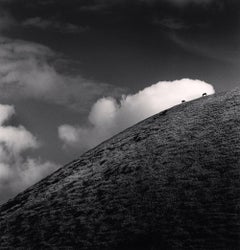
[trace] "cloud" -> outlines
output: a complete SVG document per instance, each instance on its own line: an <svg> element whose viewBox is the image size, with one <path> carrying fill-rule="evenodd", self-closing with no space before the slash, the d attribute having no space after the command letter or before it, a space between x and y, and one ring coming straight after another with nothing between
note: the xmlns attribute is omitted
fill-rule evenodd
<svg viewBox="0 0 240 250"><path fill-rule="evenodd" d="M45 46L36 43L15 39L6 38L0 35L0 96L1 102L8 103L14 103L20 106L22 102L30 103L35 100L49 104L55 104L70 108L80 113L86 112L92 104L105 93L110 94L114 96L119 94L119 88L103 83L97 83L93 81L84 79L81 75L71 71L67 68L72 62ZM0 203L1 203L38 181L58 168L58 164L50 161L33 156L36 149L41 154L41 145L35 136L22 125L16 126L11 126L11 119L15 114L15 110L12 105L0 105ZM0 21L0 31L6 28L7 21L2 27ZM37 109L35 116L41 116L39 115ZM50 123L43 120L44 123Z"/></svg>
<svg viewBox="0 0 240 250"><path fill-rule="evenodd" d="M184 30L190 28L190 26L183 21L184 20L169 17L168 18L160 19L156 18L153 20L153 24L156 25L158 25L171 30Z"/></svg>
<svg viewBox="0 0 240 250"><path fill-rule="evenodd" d="M48 47L37 43L16 39L11 39L0 35L0 98L4 101L17 101L23 99L35 99L71 108L79 112L85 112L94 101L105 94L118 95L123 89L104 83L99 83L92 80L88 80L84 78L78 73L81 70L77 68L73 74L72 66L72 61L65 58L59 53L57 53ZM84 31L87 28L76 26L70 23L65 23L52 20L48 20L37 17L28 19L19 24L13 19L9 13L0 9L0 32L8 29L11 25L18 26L36 26L43 29L53 29L58 32L67 33L75 33ZM62 69L59 71L58 67Z"/></svg>
<svg viewBox="0 0 240 250"><path fill-rule="evenodd" d="M0 124L2 124L12 116L15 112L14 108L12 107L14 106L6 105L1 105L0 103Z"/></svg>
<svg viewBox="0 0 240 250"><path fill-rule="evenodd" d="M0 204L6 200L47 175L58 168L56 164L49 162L45 162L40 159L36 159L27 157L24 157L24 153L29 150L35 149L40 146L36 138L24 127L20 125L18 127L14 127L9 125L6 126L5 123L15 114L15 110L13 106L9 105L4 105L0 104L0 191Z"/></svg>
<svg viewBox="0 0 240 250"><path fill-rule="evenodd" d="M60 56L47 47L39 44L18 40L14 40L2 37L0 37L0 97L7 100L11 99L15 100L24 99L34 99L66 106L80 112L85 110L93 102L98 98L106 93L116 95L121 91L121 89L110 85L87 80L77 74L59 73L54 64Z"/></svg>
<svg viewBox="0 0 240 250"><path fill-rule="evenodd" d="M15 110L13 106L9 105L4 105L0 104L0 144L11 150L11 154L12 153L16 155L25 150L29 148L36 148L38 145L36 139L33 137L31 133L26 130L23 126L16 127L10 126L4 126L4 123L11 117L15 114Z"/></svg>
<svg viewBox="0 0 240 250"><path fill-rule="evenodd" d="M81 126L63 125L58 128L59 137L64 143L65 148L69 146L83 151L97 145L97 144L126 128L144 119L161 111L169 108L175 105L180 104L183 99L189 101L196 98L201 97L203 93L214 94L214 88L209 84L199 80L183 79L171 82L163 81L146 88L133 95L123 96L120 102L111 97L104 98L100 99L93 105L88 117L89 126Z"/></svg>
<svg viewBox="0 0 240 250"><path fill-rule="evenodd" d="M89 29L89 27L78 26L71 23L65 23L59 22L55 20L49 20L43 19L40 17L33 17L35 18L30 18L25 20L22 24L23 27L33 27L45 30L49 30L61 33L81 33Z"/></svg>

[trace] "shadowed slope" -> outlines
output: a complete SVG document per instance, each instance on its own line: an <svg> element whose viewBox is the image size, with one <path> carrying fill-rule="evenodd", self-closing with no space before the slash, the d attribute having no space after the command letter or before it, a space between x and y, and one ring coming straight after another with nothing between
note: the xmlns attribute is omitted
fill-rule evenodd
<svg viewBox="0 0 240 250"><path fill-rule="evenodd" d="M78 159L67 165L11 200L0 208L0 246L8 248L55 249L240 249L240 104L240 92L236 90L225 94L201 98L192 102L180 105L151 117L121 133L84 154Z"/></svg>

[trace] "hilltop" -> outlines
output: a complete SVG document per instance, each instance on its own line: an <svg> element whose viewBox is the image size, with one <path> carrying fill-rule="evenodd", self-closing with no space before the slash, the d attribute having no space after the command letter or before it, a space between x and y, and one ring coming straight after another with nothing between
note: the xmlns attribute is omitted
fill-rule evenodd
<svg viewBox="0 0 240 250"><path fill-rule="evenodd" d="M240 91L237 89L229 92L200 98L191 102L184 103L155 115L139 123L108 140L84 154L78 159L68 164L0 207L0 249L120 249L240 249L240 111Z"/></svg>

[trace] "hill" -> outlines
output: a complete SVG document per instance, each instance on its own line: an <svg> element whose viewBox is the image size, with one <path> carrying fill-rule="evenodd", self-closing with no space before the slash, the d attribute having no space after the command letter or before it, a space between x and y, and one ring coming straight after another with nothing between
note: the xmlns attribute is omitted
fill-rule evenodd
<svg viewBox="0 0 240 250"><path fill-rule="evenodd" d="M126 130L84 154L78 159L68 164L0 207L0 249L138 249L240 249L240 90L235 90L225 93L201 98L191 102L182 104L151 117Z"/></svg>

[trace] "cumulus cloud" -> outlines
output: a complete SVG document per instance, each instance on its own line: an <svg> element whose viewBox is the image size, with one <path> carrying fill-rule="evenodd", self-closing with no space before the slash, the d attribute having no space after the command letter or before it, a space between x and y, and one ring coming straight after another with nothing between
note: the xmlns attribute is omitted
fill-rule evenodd
<svg viewBox="0 0 240 250"><path fill-rule="evenodd" d="M0 124L2 124L12 116L15 112L14 108L12 107L14 106L8 105L1 105L0 103Z"/></svg>
<svg viewBox="0 0 240 250"><path fill-rule="evenodd" d="M47 47L39 44L18 40L14 40L2 37L0 37L0 97L7 99L12 98L15 100L20 99L33 98L69 107L79 111L84 110L87 106L105 93L116 95L121 88L116 88L108 84L94 82L85 79L79 75L75 74L62 73L58 72L54 64L58 57L56 53Z"/></svg>
<svg viewBox="0 0 240 250"><path fill-rule="evenodd" d="M58 167L56 164L49 162L45 162L40 159L36 159L28 157L24 157L24 153L28 150L36 149L40 146L37 140L26 128L22 126L14 127L9 125L5 125L6 121L10 118L15 114L15 110L13 106L9 105L4 105L0 104L0 191L0 203L4 202L10 197L16 194L24 189L29 186L33 184L50 173Z"/></svg>
<svg viewBox="0 0 240 250"><path fill-rule="evenodd" d="M144 119L161 111L169 108L180 103L183 99L189 101L196 98L201 97L203 93L214 94L214 88L209 84L199 80L184 79L171 82L166 81L157 83L140 91L133 95L123 96L121 100L119 101L111 97L104 98L100 99L93 105L88 117L89 126L73 126L65 124L58 128L59 137L64 143L65 147L69 146L77 148L81 150L85 150L97 145L97 144L126 128Z"/></svg>
<svg viewBox="0 0 240 250"><path fill-rule="evenodd" d="M47 103L61 105L73 109L79 113L84 112L101 96L105 93L113 95L118 95L120 90L108 84L100 83L85 79L75 72L69 72L68 65L69 61L61 55L47 47L36 43L15 39L11 39L0 35L0 98L3 103L13 103L21 105L21 102L36 100ZM8 120L15 115L15 110L12 105L0 105L0 203L1 203L44 177L59 167L58 165L52 162L30 156L33 150L37 150L41 153L40 145L37 139L23 126L10 126L11 121ZM1 15L0 11L0 32L8 27L12 20L6 15ZM67 26L68 32L75 27ZM57 62L62 67L60 72Z"/></svg>

